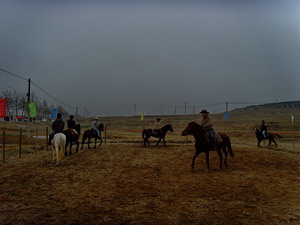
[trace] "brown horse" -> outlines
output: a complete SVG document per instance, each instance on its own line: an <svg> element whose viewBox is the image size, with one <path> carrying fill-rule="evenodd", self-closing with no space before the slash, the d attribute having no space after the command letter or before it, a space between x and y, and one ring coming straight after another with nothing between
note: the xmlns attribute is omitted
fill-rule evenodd
<svg viewBox="0 0 300 225"><path fill-rule="evenodd" d="M63 133L65 134L66 138L66 148L65 155L71 155L72 153L72 146L74 142L76 145L76 153L78 153L79 143L79 137L81 133L81 129L80 124L76 124L75 126L75 130L76 130L78 134L76 135L74 135L72 131L68 129L69 130L64 130ZM70 143L69 152L68 151L68 146Z"/></svg>
<svg viewBox="0 0 300 225"><path fill-rule="evenodd" d="M195 145L196 151L194 156L193 157L191 168L194 169L194 163L197 156L202 152L204 152L206 156L206 160L207 170L211 169L210 168L209 161L209 153L211 150L211 146L206 135L206 130L200 125L195 122L190 122L186 128L182 131L182 136L190 135L190 134L194 136L195 140ZM217 146L217 151L220 160L219 167L222 168L222 164L223 158L221 150L224 152L225 156L224 162L225 166L228 166L227 161L227 157L228 153L226 149L228 149L229 153L234 158L234 154L231 147L231 144L229 136L223 133L218 133L221 137L222 138L222 142L216 144Z"/></svg>
<svg viewBox="0 0 300 225"><path fill-rule="evenodd" d="M88 147L90 150L90 142L91 138L94 138L95 140L94 148L96 148L97 139L101 140L100 141L99 146L100 147L102 143L101 132L102 131L104 131L104 126L103 124L99 124L98 129L100 133L100 135L98 136L95 130L91 129L86 130L83 135L82 141L82 145L81 150L83 149L83 145L84 145L86 139L88 139Z"/></svg>
<svg viewBox="0 0 300 225"><path fill-rule="evenodd" d="M257 148L262 147L260 144L262 140L269 140L269 142L267 146L265 147L269 147L273 141L273 144L274 142L276 148L277 148L277 144L275 140L275 136L278 136L276 137L281 138L281 136L277 134L269 133L268 133L266 138L264 138L264 137L260 129L261 128L255 127L254 130L257 140Z"/></svg>

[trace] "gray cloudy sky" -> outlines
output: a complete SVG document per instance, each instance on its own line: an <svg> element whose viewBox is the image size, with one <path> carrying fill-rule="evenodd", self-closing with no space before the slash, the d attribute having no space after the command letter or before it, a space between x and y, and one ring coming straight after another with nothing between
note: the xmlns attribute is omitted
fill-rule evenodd
<svg viewBox="0 0 300 225"><path fill-rule="evenodd" d="M66 1L1 0L0 5L0 68L33 80L41 88L64 103L72 106L87 107L91 115L121 114L133 114L133 105L137 104L137 111L144 109L148 113L160 113L161 104L165 107L164 111L174 112L174 106L184 106L185 102L190 106L198 106L197 111L203 106L223 102L266 102L299 100L300 90L299 86L300 80L300 4L293 0L277 1L253 1L246 3L242 1L194 1L190 0L184 1ZM1 92L9 87L15 88L21 92L27 92L27 82L0 71L0 88ZM33 86L31 91L50 102L57 103ZM212 106L207 108L213 112L218 110ZM65 108L72 112L73 108Z"/></svg>

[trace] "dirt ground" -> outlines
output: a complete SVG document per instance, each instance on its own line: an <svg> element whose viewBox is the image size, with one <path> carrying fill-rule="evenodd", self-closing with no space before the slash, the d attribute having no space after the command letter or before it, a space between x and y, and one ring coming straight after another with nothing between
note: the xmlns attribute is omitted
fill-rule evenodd
<svg viewBox="0 0 300 225"><path fill-rule="evenodd" d="M27 155L21 158L11 158L7 163L0 162L0 202L0 224L147 224L258 224L264 225L285 224L300 224L300 154L282 149L256 149L255 143L237 138L233 138L232 142L235 158L228 158L229 167L219 170L216 151L211 153L211 171L205 171L205 163L203 153L197 158L194 172L190 167L194 149L193 144L170 144L166 147L152 145L145 149L141 143L109 143L96 149L89 150L85 148L77 154L63 158L61 166L55 166L51 161L51 151L38 151Z"/></svg>

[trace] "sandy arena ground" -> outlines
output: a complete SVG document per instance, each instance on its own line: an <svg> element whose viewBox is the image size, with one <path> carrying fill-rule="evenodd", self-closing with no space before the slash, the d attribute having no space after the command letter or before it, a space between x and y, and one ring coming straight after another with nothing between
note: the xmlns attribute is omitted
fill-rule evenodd
<svg viewBox="0 0 300 225"><path fill-rule="evenodd" d="M196 162L194 172L190 167L192 157L194 153L194 148L192 144L170 144L166 147L161 146L145 148L140 144L106 144L95 150L86 149L76 154L64 158L61 165L57 167L51 161L51 151L41 151L1 164L0 215L1 224L232 224L296 224L300 224L300 166L299 154L285 152L277 149L259 149L246 145L232 144L236 157L228 159L229 167L219 170L216 151L211 153L211 171L205 172L205 166L204 155L200 155Z"/></svg>

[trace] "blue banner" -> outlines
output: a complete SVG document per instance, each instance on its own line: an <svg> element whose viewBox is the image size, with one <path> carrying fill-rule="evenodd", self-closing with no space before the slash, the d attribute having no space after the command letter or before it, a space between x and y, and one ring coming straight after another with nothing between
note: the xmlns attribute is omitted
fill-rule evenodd
<svg viewBox="0 0 300 225"><path fill-rule="evenodd" d="M57 108L53 108L52 110L51 108L51 118L54 119L57 117L57 113L58 109Z"/></svg>
<svg viewBox="0 0 300 225"><path fill-rule="evenodd" d="M226 112L224 112L224 121L227 121L229 117L229 114Z"/></svg>

